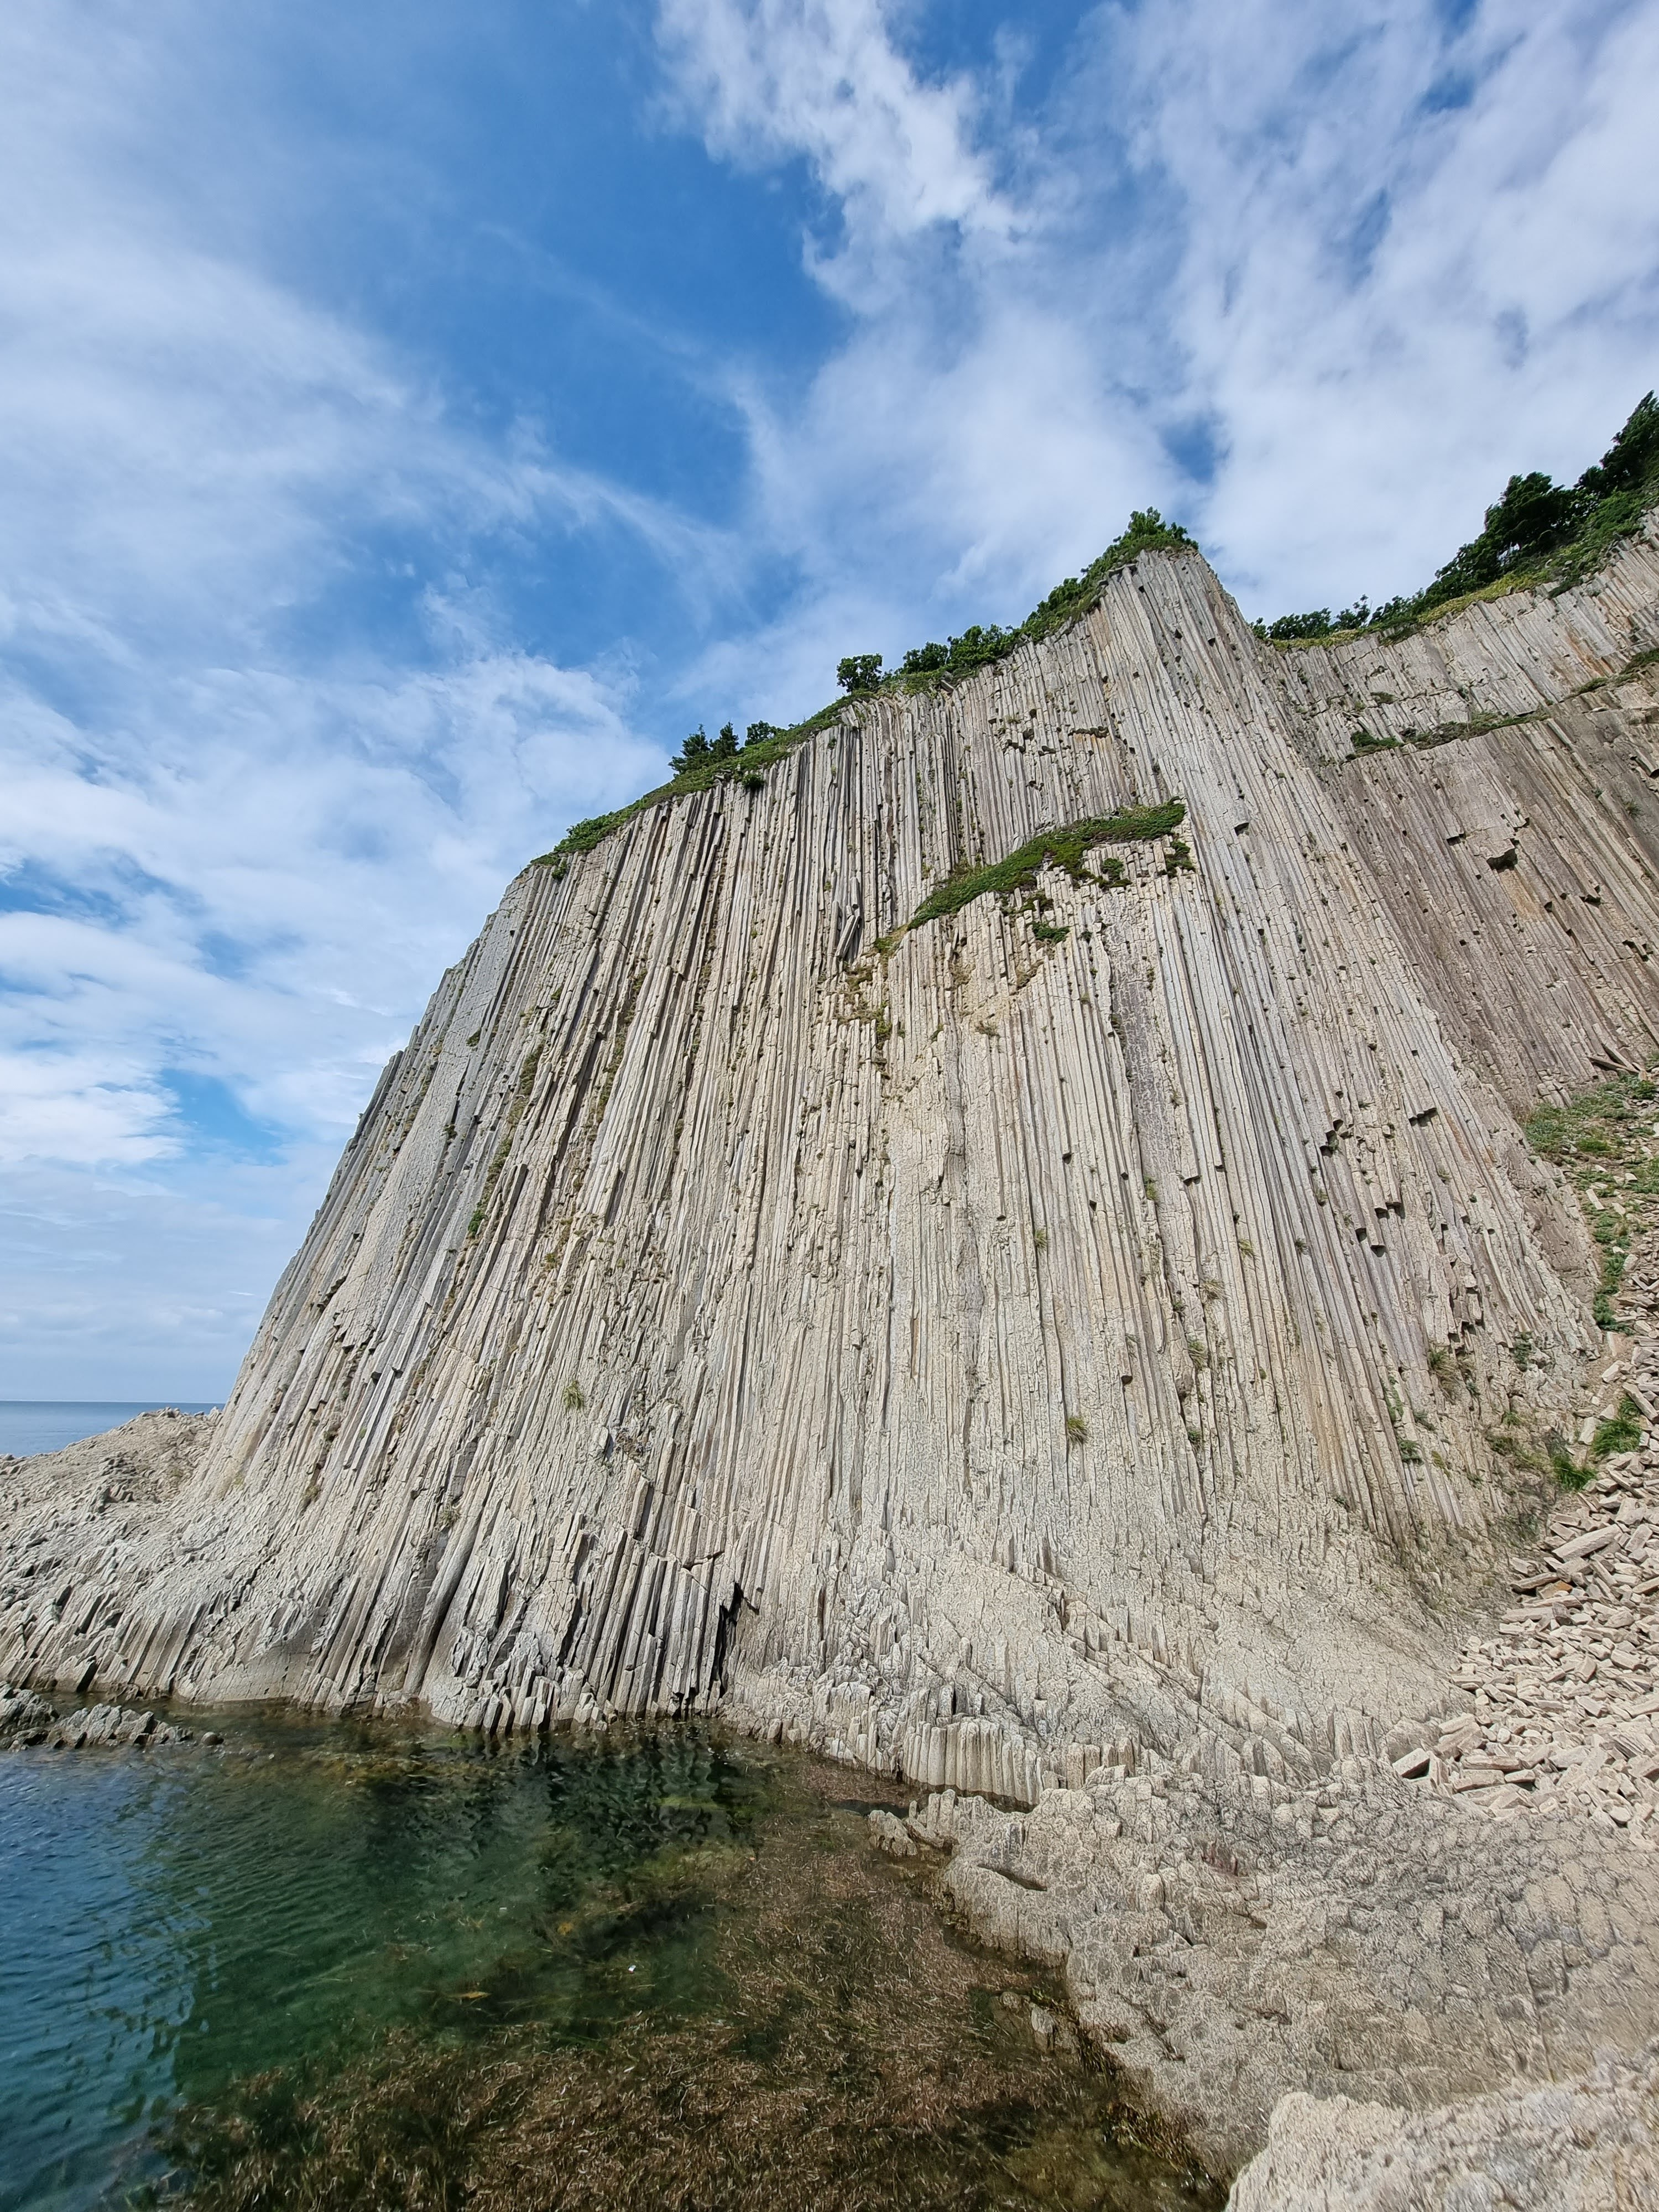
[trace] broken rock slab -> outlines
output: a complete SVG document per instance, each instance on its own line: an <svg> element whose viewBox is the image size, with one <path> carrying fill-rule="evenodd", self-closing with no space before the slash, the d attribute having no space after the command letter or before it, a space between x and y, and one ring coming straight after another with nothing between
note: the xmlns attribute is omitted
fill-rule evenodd
<svg viewBox="0 0 1659 2212"><path fill-rule="evenodd" d="M1418 2113L1340 2096L1321 2100L1298 2092L1282 2100L1272 2115L1267 2147L1239 2176L1229 2198L1229 2212L1620 2212L1659 2204L1659 2045L1651 2045L1634 2063L1604 2056L1583 2079L1536 2087L1521 2085L1437 2110Z"/></svg>

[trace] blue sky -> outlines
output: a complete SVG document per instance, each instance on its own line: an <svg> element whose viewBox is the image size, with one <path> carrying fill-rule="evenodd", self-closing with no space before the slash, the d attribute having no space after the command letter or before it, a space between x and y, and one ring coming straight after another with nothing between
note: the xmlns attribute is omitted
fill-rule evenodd
<svg viewBox="0 0 1659 2212"><path fill-rule="evenodd" d="M690 726L798 716L829 696L841 653L902 648L978 619L1015 620L1148 503L1187 521L1252 615L1422 582L1517 466L1576 474L1659 374L1659 7L1436 0L1334 9L1296 0L1029 0L1018 9L974 0L492 0L468 9L419 0L10 0L0 29L0 1396L219 1396L382 1063L523 859L651 782Z"/></svg>

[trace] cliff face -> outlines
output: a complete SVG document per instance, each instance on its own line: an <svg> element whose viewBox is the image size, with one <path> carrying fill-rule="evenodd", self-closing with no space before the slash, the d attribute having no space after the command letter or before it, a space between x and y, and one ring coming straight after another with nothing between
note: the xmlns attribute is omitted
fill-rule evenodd
<svg viewBox="0 0 1659 2212"><path fill-rule="evenodd" d="M403 1704L495 1729L603 1712L726 1707L921 1780L1019 1796L1124 1737L1265 1771L1316 1768L1428 1705L1524 1504L1484 1437L1512 1399L1532 1426L1576 1425L1595 1257L1571 1197L1526 1151L1516 1113L1659 1048L1656 669L1628 665L1659 643L1659 541L1651 526L1587 586L1478 605L1419 638L1277 653L1259 644L1199 556L1144 556L1080 623L950 691L860 702L761 779L655 805L567 866L527 867L385 1074L305 1243L276 1291L204 1468L152 1520L58 1529L54 1571L3 1601L0 1672L43 1682L85 1671L145 1691ZM951 869L1006 855L1042 830L1178 796L1188 811L1178 836L1093 848L1086 876L902 929ZM1507 1350L1522 1334L1553 1355L1522 1371Z"/></svg>

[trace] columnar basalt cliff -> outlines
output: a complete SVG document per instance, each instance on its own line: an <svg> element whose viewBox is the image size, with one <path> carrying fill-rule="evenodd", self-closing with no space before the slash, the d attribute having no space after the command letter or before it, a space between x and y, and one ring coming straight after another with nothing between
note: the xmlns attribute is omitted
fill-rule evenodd
<svg viewBox="0 0 1659 2212"><path fill-rule="evenodd" d="M760 776L655 804L580 854L526 867L381 1079L303 1248L281 1281L204 1464L161 1504L84 1519L65 1504L0 1613L0 1672L14 1681L402 1707L500 1730L570 1717L712 1708L931 1784L1023 1799L1129 1741L1224 1772L1311 1776L1443 1700L1445 1673L1535 1499L1485 1440L1505 1409L1537 1431L1576 1426L1597 1256L1566 1188L1528 1152L1516 1116L1659 1048L1658 538L1652 521L1585 585L1482 602L1393 646L1374 635L1284 653L1261 644L1196 553L1144 556L1073 626L952 688L859 701ZM1087 848L1084 867L907 926L951 872L1001 860L1041 831L1180 800L1180 826ZM1555 1356L1519 1370L1507 1348L1523 1336Z"/></svg>

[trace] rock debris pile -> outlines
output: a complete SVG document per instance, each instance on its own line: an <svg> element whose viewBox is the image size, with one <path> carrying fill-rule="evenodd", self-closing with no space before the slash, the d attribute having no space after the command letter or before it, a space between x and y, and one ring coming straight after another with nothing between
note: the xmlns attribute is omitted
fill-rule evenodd
<svg viewBox="0 0 1659 2212"><path fill-rule="evenodd" d="M1498 1635L1468 1644L1453 1678L1474 1706L1395 1759L1395 1771L1432 1789L1459 1793L1500 1819L1536 1809L1626 1831L1641 1850L1659 1850L1659 1424L1653 1425L1633 1449L1609 1455L1582 1492L1567 1498L1552 1515L1535 1556L1512 1559L1517 1606L1501 1620ZM1623 1300L1634 1350L1609 1362L1599 1377L1614 1419L1621 1404L1647 1421L1659 1400L1659 1237L1645 1237L1637 1249Z"/></svg>

